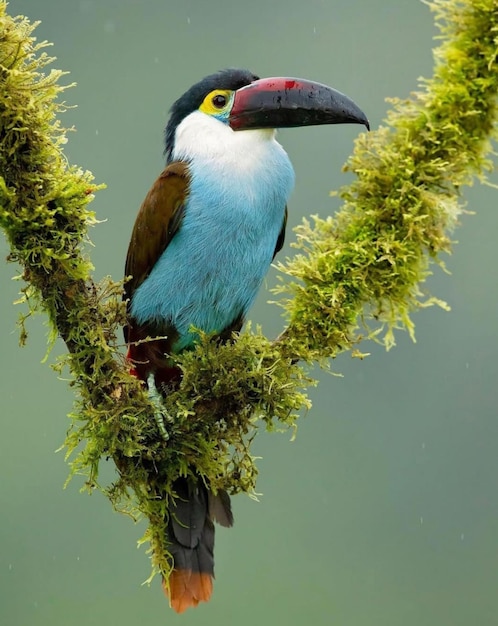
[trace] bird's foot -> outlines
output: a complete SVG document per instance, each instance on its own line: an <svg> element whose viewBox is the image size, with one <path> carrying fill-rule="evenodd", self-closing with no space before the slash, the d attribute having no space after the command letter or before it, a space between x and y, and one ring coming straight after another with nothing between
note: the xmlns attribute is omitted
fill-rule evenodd
<svg viewBox="0 0 498 626"><path fill-rule="evenodd" d="M150 375L148 382L148 395L149 399L154 406L154 418L160 434L164 441L169 441L169 434L166 428L165 419L171 422L171 418L164 408L161 395L157 391L155 387L153 375Z"/></svg>

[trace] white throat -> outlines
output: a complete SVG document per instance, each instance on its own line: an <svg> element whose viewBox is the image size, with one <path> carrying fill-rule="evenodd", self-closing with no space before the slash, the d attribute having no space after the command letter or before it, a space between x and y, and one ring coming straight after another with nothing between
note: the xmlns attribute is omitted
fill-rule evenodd
<svg viewBox="0 0 498 626"><path fill-rule="evenodd" d="M272 129L234 131L225 123L199 111L195 111L184 118L178 126L175 133L175 143L172 155L173 160L206 161L213 159L231 160L233 164L246 162L255 158L260 158L277 145L282 149L275 139L276 131Z"/></svg>

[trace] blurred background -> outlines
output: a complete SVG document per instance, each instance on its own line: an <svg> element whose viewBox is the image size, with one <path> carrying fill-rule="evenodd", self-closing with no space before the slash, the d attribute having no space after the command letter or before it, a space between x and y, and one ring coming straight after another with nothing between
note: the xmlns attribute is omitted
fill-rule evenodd
<svg viewBox="0 0 498 626"><path fill-rule="evenodd" d="M313 408L301 419L297 439L291 443L289 434L259 434L254 452L260 456L259 503L241 495L234 499L236 525L217 532L215 593L211 602L179 617L169 609L157 578L150 587L140 585L151 571L145 549L135 547L145 528L114 512L102 494L82 495L78 477L62 490L68 472L63 452L55 453L64 440L73 399L70 389L43 361L48 330L41 316L30 321L28 347L19 350L16 319L24 309L11 303L18 297L17 267L0 262L1 372L0 502L0 624L7 626L209 624L259 624L369 626L485 626L498 624L498 525L497 314L496 235L498 228L497 191L480 185L464 192L471 215L463 215L453 255L445 259L451 275L436 269L427 289L450 304L451 313L432 308L415 315L417 344L400 332L390 354L377 345L362 345L372 355L361 363L344 354L332 364L342 378L319 372L320 386L312 392ZM261 76L290 75L323 81L350 95L367 112L374 130L385 118L387 96L408 96L421 75L430 76L435 30L428 6L414 0L254 0L250 2L185 0L12 0L8 11L42 21L36 36L53 42L57 63L79 85L65 94L67 102L79 105L64 116L65 125L75 125L66 152L70 162L92 170L97 180L108 185L92 205L103 222L91 232L96 277L121 277L131 229L140 203L162 166L162 134L170 104L200 77L226 66L247 67ZM328 193L350 180L340 170L360 129L354 126L283 130L279 135L295 166L298 181L289 206L291 227L311 213L332 214L339 205ZM282 327L279 309L268 304L269 292L262 293L250 317L274 337ZM57 344L47 360L53 362L64 346ZM112 464L103 462L104 475L112 477ZM8 254L5 240L0 238L0 257Z"/></svg>

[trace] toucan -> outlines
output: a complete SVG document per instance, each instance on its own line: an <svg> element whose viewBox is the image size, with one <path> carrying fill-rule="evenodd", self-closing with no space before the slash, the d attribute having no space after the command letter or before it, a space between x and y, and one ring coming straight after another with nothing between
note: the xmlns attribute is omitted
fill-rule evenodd
<svg viewBox="0 0 498 626"><path fill-rule="evenodd" d="M294 184L294 171L288 156L276 138L276 129L325 124L357 123L370 127L367 117L351 99L326 85L302 79L284 77L260 78L246 69L225 69L204 78L186 91L172 106L165 132L166 166L148 192L136 218L126 259L124 296L127 302L127 321L124 330L131 370L148 388L153 387L163 396L179 384L182 375L170 356L192 348L198 338L196 329L216 336L225 341L241 328L273 259L283 245L287 218L287 202ZM214 572L214 520L225 527L233 524L229 495L224 492L213 493L202 480L180 477L174 483L175 496L168 504L167 540L174 570L163 586L173 609L180 612L211 597Z"/></svg>

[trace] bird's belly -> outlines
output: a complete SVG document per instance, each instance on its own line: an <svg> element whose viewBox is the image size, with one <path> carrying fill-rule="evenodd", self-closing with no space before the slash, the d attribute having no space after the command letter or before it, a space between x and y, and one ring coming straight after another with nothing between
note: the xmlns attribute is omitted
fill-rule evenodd
<svg viewBox="0 0 498 626"><path fill-rule="evenodd" d="M172 326L176 329L178 338L172 349L179 351L192 345L197 337L192 327L208 333L220 333L238 319L242 319L253 302L272 260L278 236L283 223L286 199L281 198L277 206L274 201L271 206L265 204L256 208L250 203L243 206L232 206L226 211L219 211L190 201L182 225L146 280L134 294L131 310L132 316L140 323L154 321L157 326Z"/></svg>

